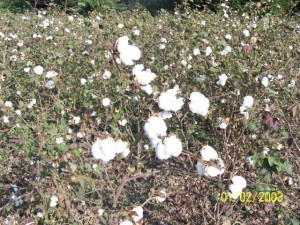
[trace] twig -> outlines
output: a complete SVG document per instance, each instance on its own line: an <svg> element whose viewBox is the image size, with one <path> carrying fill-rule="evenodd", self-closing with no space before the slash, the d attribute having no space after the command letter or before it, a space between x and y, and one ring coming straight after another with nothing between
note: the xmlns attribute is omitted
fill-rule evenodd
<svg viewBox="0 0 300 225"><path fill-rule="evenodd" d="M151 176L157 173L159 173L159 171L152 171L154 172L149 172L142 174L136 175L131 177L130 178L128 174L124 175L124 176L120 185L118 188L113 201L113 208L116 208L118 201L119 198L127 182L140 178L143 178Z"/></svg>

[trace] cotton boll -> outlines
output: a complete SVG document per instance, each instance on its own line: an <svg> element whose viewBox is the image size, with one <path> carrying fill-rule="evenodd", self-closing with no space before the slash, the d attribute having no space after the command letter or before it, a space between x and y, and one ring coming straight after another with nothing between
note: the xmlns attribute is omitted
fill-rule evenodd
<svg viewBox="0 0 300 225"><path fill-rule="evenodd" d="M254 100L252 96L246 96L245 98L244 96L243 105L244 106L248 108L251 108L253 106Z"/></svg>
<svg viewBox="0 0 300 225"><path fill-rule="evenodd" d="M189 104L189 108L192 112L200 115L205 116L208 114L209 103L209 99L207 98L202 94L198 92L192 92L190 96L191 103Z"/></svg>
<svg viewBox="0 0 300 225"><path fill-rule="evenodd" d="M157 145L162 142L162 139L161 139L157 137L155 138L150 139L151 144L152 148L156 148Z"/></svg>
<svg viewBox="0 0 300 225"><path fill-rule="evenodd" d="M135 80L141 85L147 85L153 81L156 77L156 76L153 72L152 73L150 69L146 69L146 70L138 72L136 70Z"/></svg>
<svg viewBox="0 0 300 225"><path fill-rule="evenodd" d="M116 43L117 43L117 49L120 53L127 50L127 48L129 44L128 45L129 40L128 36L123 36L119 38Z"/></svg>
<svg viewBox="0 0 300 225"><path fill-rule="evenodd" d="M225 86L226 82L228 78L226 74L221 74L219 77L219 81L217 81L217 84L223 86Z"/></svg>
<svg viewBox="0 0 300 225"><path fill-rule="evenodd" d="M243 32L243 33L245 37L249 37L250 35L250 34L249 30L246 30L246 28Z"/></svg>
<svg viewBox="0 0 300 225"><path fill-rule="evenodd" d="M206 161L215 160L218 158L218 154L215 149L210 146L206 145L207 146L203 146L203 147L200 151L200 152L202 159Z"/></svg>
<svg viewBox="0 0 300 225"><path fill-rule="evenodd" d="M208 56L212 53L212 48L211 47L207 47L205 51L205 55Z"/></svg>
<svg viewBox="0 0 300 225"><path fill-rule="evenodd" d="M230 184L229 187L229 191L231 192L230 195L231 198L236 199L239 197L242 192L242 189L237 186L233 184Z"/></svg>
<svg viewBox="0 0 300 225"><path fill-rule="evenodd" d="M177 98L172 92L172 91L170 92L166 91L168 92L164 92L159 96L158 103L159 108L166 111L172 111L176 112L176 111L180 110L184 103L182 98L177 99Z"/></svg>
<svg viewBox="0 0 300 225"><path fill-rule="evenodd" d="M38 75L42 75L44 70L45 69L41 66L37 66L33 68L34 73Z"/></svg>
<svg viewBox="0 0 300 225"><path fill-rule="evenodd" d="M240 176L235 176L231 179L234 185L242 189L246 188L247 184L247 183L244 177Z"/></svg>
<svg viewBox="0 0 300 225"><path fill-rule="evenodd" d="M140 206L135 207L132 211L133 213L134 211L134 215L132 215L132 219L136 222L137 222L143 219L143 208Z"/></svg>
<svg viewBox="0 0 300 225"><path fill-rule="evenodd" d="M114 159L116 152L116 148L115 143L113 139L109 137L110 138L102 139L104 140L97 139L97 141L92 145L92 149L91 149L93 157L96 159L100 159L104 161L105 162L107 162L113 159Z"/></svg>
<svg viewBox="0 0 300 225"><path fill-rule="evenodd" d="M139 88L144 91L149 95L151 95L153 91L153 89L151 85L150 84L146 84L148 85L142 86Z"/></svg>
<svg viewBox="0 0 300 225"><path fill-rule="evenodd" d="M197 172L198 172L200 176L205 176L206 173L204 168L202 164L200 164L202 163L198 161L196 165Z"/></svg>
<svg viewBox="0 0 300 225"><path fill-rule="evenodd" d="M133 65L134 63L132 59L131 54L128 52L122 52L120 55L120 59L123 64L127 66L129 65Z"/></svg>
<svg viewBox="0 0 300 225"><path fill-rule="evenodd" d="M108 98L104 98L104 100L103 98L101 102L104 107L108 107L110 104L111 100Z"/></svg>
<svg viewBox="0 0 300 225"><path fill-rule="evenodd" d="M48 71L46 74L46 78L51 78L57 76L57 72L53 71Z"/></svg>
<svg viewBox="0 0 300 225"><path fill-rule="evenodd" d="M160 112L160 116L163 120L167 119L172 118L172 113L169 111L162 111L164 112Z"/></svg>
<svg viewBox="0 0 300 225"><path fill-rule="evenodd" d="M139 60L141 56L141 52L139 48L135 46L131 45L129 45L127 49L128 52L129 50L132 60L136 60L135 61Z"/></svg>
<svg viewBox="0 0 300 225"><path fill-rule="evenodd" d="M53 89L55 87L55 83L51 80L50 80L48 81L47 81L46 85L45 85L47 89Z"/></svg>
<svg viewBox="0 0 300 225"><path fill-rule="evenodd" d="M127 157L129 155L130 151L128 142L125 142L119 139L115 142L116 153L119 154L121 154L123 158Z"/></svg>
<svg viewBox="0 0 300 225"><path fill-rule="evenodd" d="M164 202L166 200L167 194L165 190L161 190L159 194L159 196L156 196L156 200L160 202Z"/></svg>
<svg viewBox="0 0 300 225"><path fill-rule="evenodd" d="M130 221L128 220L124 220L126 221L122 221L119 225L132 225L134 224Z"/></svg>
<svg viewBox="0 0 300 225"><path fill-rule="evenodd" d="M263 77L261 81L261 82L264 87L268 87L269 83L269 79L267 77Z"/></svg>
<svg viewBox="0 0 300 225"><path fill-rule="evenodd" d="M161 142L160 142L156 145L155 149L156 157L161 160L165 160L171 157L171 155L167 153L165 145Z"/></svg>
<svg viewBox="0 0 300 225"><path fill-rule="evenodd" d="M181 154L182 150L182 143L178 138L176 135L170 135L169 137L165 138L164 143L166 152L172 156L177 157Z"/></svg>
<svg viewBox="0 0 300 225"><path fill-rule="evenodd" d="M144 69L144 65L142 64L137 64L133 67L132 72L132 74L136 76L141 73Z"/></svg>
<svg viewBox="0 0 300 225"><path fill-rule="evenodd" d="M111 76L111 72L107 70L106 69L102 76L104 80L105 79L109 79Z"/></svg>
<svg viewBox="0 0 300 225"><path fill-rule="evenodd" d="M213 166L209 166L206 168L206 172L208 176L213 177L218 176L220 174L220 170L217 168Z"/></svg>
<svg viewBox="0 0 300 225"><path fill-rule="evenodd" d="M49 206L52 207L56 207L58 202L58 198L55 196L51 196L50 201L50 202Z"/></svg>

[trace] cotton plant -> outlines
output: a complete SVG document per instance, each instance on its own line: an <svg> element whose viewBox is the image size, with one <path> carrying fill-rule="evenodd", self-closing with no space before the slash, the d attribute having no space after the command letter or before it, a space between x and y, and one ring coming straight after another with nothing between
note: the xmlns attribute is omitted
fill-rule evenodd
<svg viewBox="0 0 300 225"><path fill-rule="evenodd" d="M199 115L206 116L208 113L209 108L210 104L210 103L209 99L205 97L202 93L198 92L192 92L190 95L190 100L189 107L190 111L194 113Z"/></svg>
<svg viewBox="0 0 300 225"><path fill-rule="evenodd" d="M119 38L116 43L116 49L117 49L119 53L119 57L122 63L127 66L129 65L133 65L135 60L136 61L139 60L141 56L141 52L139 48L133 45L129 45L129 40L128 36L123 36Z"/></svg>
<svg viewBox="0 0 300 225"><path fill-rule="evenodd" d="M201 158L203 160L197 162L196 166L197 172L198 172L200 176L214 177L223 174L225 170L225 166L223 161L218 155L217 151L213 148L210 146L206 145L200 150Z"/></svg>
<svg viewBox="0 0 300 225"><path fill-rule="evenodd" d="M237 176L232 177L231 182L232 180L232 184L230 184L228 188L229 188L229 195L232 197L230 198L237 199L239 197L242 192L245 187L246 189L247 183L244 177L235 175Z"/></svg>

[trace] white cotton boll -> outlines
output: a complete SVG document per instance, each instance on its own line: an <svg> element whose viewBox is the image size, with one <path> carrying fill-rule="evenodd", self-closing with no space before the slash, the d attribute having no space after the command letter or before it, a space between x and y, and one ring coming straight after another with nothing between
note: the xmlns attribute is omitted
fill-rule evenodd
<svg viewBox="0 0 300 225"><path fill-rule="evenodd" d="M56 144L62 144L64 141L62 137L58 137L57 139L56 137Z"/></svg>
<svg viewBox="0 0 300 225"><path fill-rule="evenodd" d="M135 61L139 60L141 56L141 52L139 48L135 46L131 45L129 45L127 49L128 52L129 50L132 60L136 60Z"/></svg>
<svg viewBox="0 0 300 225"><path fill-rule="evenodd" d="M80 117L78 116L74 117L73 116L73 120L75 124L79 124L80 120Z"/></svg>
<svg viewBox="0 0 300 225"><path fill-rule="evenodd" d="M166 124L163 119L159 117L151 116L145 124L144 127L145 134L147 135L149 139L156 138L160 135L162 136L166 136L167 128Z"/></svg>
<svg viewBox="0 0 300 225"><path fill-rule="evenodd" d="M80 82L83 86L87 81L85 78L81 78L80 81Z"/></svg>
<svg viewBox="0 0 300 225"><path fill-rule="evenodd" d="M111 100L108 98L104 98L104 100L103 98L101 102L104 107L108 107L110 104Z"/></svg>
<svg viewBox="0 0 300 225"><path fill-rule="evenodd" d="M232 38L230 34L226 34L225 37L225 39L229 40L233 39Z"/></svg>
<svg viewBox="0 0 300 225"><path fill-rule="evenodd" d="M202 159L206 161L215 160L218 158L218 154L215 149L210 146L206 145L207 146L203 146L201 150L200 151L200 152Z"/></svg>
<svg viewBox="0 0 300 225"><path fill-rule="evenodd" d="M169 152L166 151L166 149L165 145L161 142L160 142L156 145L155 149L156 157L161 160L165 160L171 157L171 155L167 153Z"/></svg>
<svg viewBox="0 0 300 225"><path fill-rule="evenodd" d="M218 127L222 129L226 129L228 125L227 123L223 122L221 122Z"/></svg>
<svg viewBox="0 0 300 225"><path fill-rule="evenodd" d="M126 221L122 221L119 225L132 225L134 224L130 221L128 220L124 220Z"/></svg>
<svg viewBox="0 0 300 225"><path fill-rule="evenodd" d="M136 213L133 215L132 214L132 219L136 222L140 221L143 217L143 208L140 206L136 206L138 207L135 207L132 211Z"/></svg>
<svg viewBox="0 0 300 225"><path fill-rule="evenodd" d="M145 70L140 72L136 72L135 70L136 75L135 76L135 80L141 85L147 85L153 81L156 77L156 76L153 72L152 73L150 69Z"/></svg>
<svg viewBox="0 0 300 225"><path fill-rule="evenodd" d="M119 38L116 43L117 43L117 49L119 53L120 51L120 53L127 50L127 48L129 44L128 45L129 40L128 36L123 36Z"/></svg>
<svg viewBox="0 0 300 225"><path fill-rule="evenodd" d="M206 168L206 172L208 176L213 177L220 175L220 169L217 168L213 166L209 166Z"/></svg>
<svg viewBox="0 0 300 225"><path fill-rule="evenodd" d="M120 29L124 28L124 24L118 24L118 28Z"/></svg>
<svg viewBox="0 0 300 225"><path fill-rule="evenodd" d="M247 162L251 165L253 165L254 162L251 156L247 156L246 158L246 162Z"/></svg>
<svg viewBox="0 0 300 225"><path fill-rule="evenodd" d="M171 91L164 92L159 96L158 103L159 108L166 111L172 111L176 112L176 111L180 110L184 103L183 98L177 98L175 94L173 93L172 92L172 88Z"/></svg>
<svg viewBox="0 0 300 225"><path fill-rule="evenodd" d="M47 81L45 86L46 86L47 89L53 89L55 87L55 83L51 80L50 80L48 81Z"/></svg>
<svg viewBox="0 0 300 225"><path fill-rule="evenodd" d="M239 187L233 184L230 184L229 187L229 191L231 192L230 195L231 198L236 199L239 197L242 192L242 189Z"/></svg>
<svg viewBox="0 0 300 225"><path fill-rule="evenodd" d="M186 60L181 60L181 64L182 66L186 66L187 64Z"/></svg>
<svg viewBox="0 0 300 225"><path fill-rule="evenodd" d="M160 44L159 46L159 50L160 49L162 50L166 48L166 45L164 44Z"/></svg>
<svg viewBox="0 0 300 225"><path fill-rule="evenodd" d="M212 53L212 49L209 45L209 47L207 47L205 51L205 55L208 56Z"/></svg>
<svg viewBox="0 0 300 225"><path fill-rule="evenodd" d="M50 201L50 207L56 207L58 202L58 200L57 196L51 196Z"/></svg>
<svg viewBox="0 0 300 225"><path fill-rule="evenodd" d="M144 91L149 95L151 95L153 91L153 89L151 85L149 84L148 84L144 86L140 86L140 89Z"/></svg>
<svg viewBox="0 0 300 225"><path fill-rule="evenodd" d="M141 73L144 69L144 65L142 64L137 64L133 67L132 72L132 74L136 76Z"/></svg>
<svg viewBox="0 0 300 225"><path fill-rule="evenodd" d="M6 101L4 104L5 107L11 108L12 106L12 102L10 101Z"/></svg>
<svg viewBox="0 0 300 225"><path fill-rule="evenodd" d="M167 119L172 118L172 113L169 111L162 111L164 112L160 112L160 116L163 120Z"/></svg>
<svg viewBox="0 0 300 225"><path fill-rule="evenodd" d="M261 83L264 87L268 87L269 83L269 79L267 77L263 77L261 81Z"/></svg>
<svg viewBox="0 0 300 225"><path fill-rule="evenodd" d="M21 112L22 114L21 110L17 110L15 111L16 115L21 116Z"/></svg>
<svg viewBox="0 0 300 225"><path fill-rule="evenodd" d="M45 69L41 66L37 66L33 68L34 73L38 75L42 75L44 70Z"/></svg>
<svg viewBox="0 0 300 225"><path fill-rule="evenodd" d="M120 139L118 139L115 143L115 147L117 155L118 154L122 153L126 151L126 148L127 150L129 146L128 142L125 142Z"/></svg>
<svg viewBox="0 0 300 225"><path fill-rule="evenodd" d="M121 55L119 56L122 63L127 66L135 64L134 63L132 59L131 54L128 52L124 52L119 54Z"/></svg>
<svg viewBox="0 0 300 225"><path fill-rule="evenodd" d="M102 76L104 80L105 79L109 79L111 76L111 72L107 70L106 69Z"/></svg>
<svg viewBox="0 0 300 225"><path fill-rule="evenodd" d="M7 116L4 116L2 117L3 123L9 123L9 118Z"/></svg>
<svg viewBox="0 0 300 225"><path fill-rule="evenodd" d="M157 145L162 142L162 139L161 139L157 137L153 138L150 139L150 140L152 148L156 148Z"/></svg>
<svg viewBox="0 0 300 225"><path fill-rule="evenodd" d="M200 55L200 51L199 48L195 48L194 50L193 48L193 55L195 56Z"/></svg>
<svg viewBox="0 0 300 225"><path fill-rule="evenodd" d="M236 176L238 175L235 176L231 178L233 179L231 179L233 184L238 187L242 189L246 188L247 184L247 183L244 177L240 176Z"/></svg>
<svg viewBox="0 0 300 225"><path fill-rule="evenodd" d="M176 135L170 135L169 137L165 138L164 143L166 152L170 155L176 157L177 157L181 154L182 150L182 143L178 138Z"/></svg>
<svg viewBox="0 0 300 225"><path fill-rule="evenodd" d="M254 100L252 96L245 96L243 102L243 106L248 107L246 108L251 108L253 106L254 102Z"/></svg>
<svg viewBox="0 0 300 225"><path fill-rule="evenodd" d="M31 68L27 67L25 69L24 67L24 72L27 73L31 70L29 69Z"/></svg>
<svg viewBox="0 0 300 225"><path fill-rule="evenodd" d="M189 108L191 112L192 110L192 112L200 115L205 116L208 114L209 104L209 99L204 96L204 95L199 92L194 92L192 93L191 93L190 97L191 103L190 101Z"/></svg>
<svg viewBox="0 0 300 225"><path fill-rule="evenodd" d="M197 172L198 172L200 176L206 176L206 172L202 164L198 161L196 165Z"/></svg>
<svg viewBox="0 0 300 225"><path fill-rule="evenodd" d="M46 78L51 78L57 76L57 72L56 72L52 70L53 71L48 71L46 74Z"/></svg>
<svg viewBox="0 0 300 225"><path fill-rule="evenodd" d="M166 200L167 194L165 190L161 190L160 193L160 195L158 196L156 196L156 200L160 202L164 202Z"/></svg>
<svg viewBox="0 0 300 225"><path fill-rule="evenodd" d="M138 36L140 35L140 31L135 29L134 31L133 29L133 35Z"/></svg>
<svg viewBox="0 0 300 225"><path fill-rule="evenodd" d="M116 154L116 150L115 143L113 139L109 137L110 138L102 139L104 140L97 139L97 141L92 145L92 149L91 149L93 157L96 159L100 159L104 161L105 162L109 162L107 161L113 160Z"/></svg>
<svg viewBox="0 0 300 225"><path fill-rule="evenodd" d="M219 81L217 81L217 84L223 86L225 86L226 82L228 78L226 74L221 74L219 77Z"/></svg>
<svg viewBox="0 0 300 225"><path fill-rule="evenodd" d="M118 123L120 126L125 126L126 125L128 121L125 119L121 120L119 120Z"/></svg>
<svg viewBox="0 0 300 225"><path fill-rule="evenodd" d="M76 135L77 138L81 139L85 137L85 133L83 132L77 132Z"/></svg>
<svg viewBox="0 0 300 225"><path fill-rule="evenodd" d="M249 30L245 29L243 32L243 33L245 37L249 37L250 35L250 34Z"/></svg>

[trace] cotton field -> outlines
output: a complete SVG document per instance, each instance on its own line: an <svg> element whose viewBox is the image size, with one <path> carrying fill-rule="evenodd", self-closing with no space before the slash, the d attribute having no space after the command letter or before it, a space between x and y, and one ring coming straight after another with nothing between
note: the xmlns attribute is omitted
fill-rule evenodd
<svg viewBox="0 0 300 225"><path fill-rule="evenodd" d="M172 13L161 10L155 17L145 10L135 9L128 11L103 13L93 12L88 16L43 10L20 14L4 13L0 15L0 167L2 171L0 179L0 224L115 224L119 225L166 224L299 224L300 120L300 47L299 18L281 18L268 15L261 17L254 14L239 14L222 4L222 10L216 15L209 11L176 11Z"/></svg>

